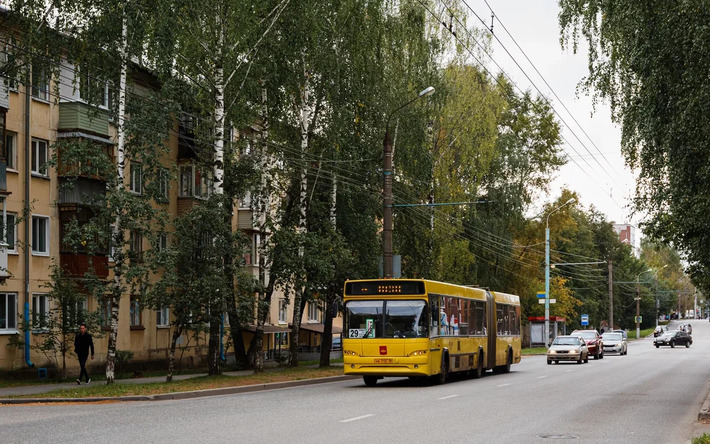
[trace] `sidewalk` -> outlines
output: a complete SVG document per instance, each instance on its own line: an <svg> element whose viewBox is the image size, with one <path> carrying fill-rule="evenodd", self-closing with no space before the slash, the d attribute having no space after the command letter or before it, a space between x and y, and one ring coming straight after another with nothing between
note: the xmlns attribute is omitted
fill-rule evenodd
<svg viewBox="0 0 710 444"><path fill-rule="evenodd" d="M63 389L75 389L80 390L88 385L82 383L79 387L76 382L10 387L0 389L0 404L58 403L77 402L122 401L151 401L183 399L250 392L341 381L357 378L353 376L342 375L312 379L307 379L242 386L238 386L182 392L175 392L152 395L113 397L103 397L49 398L40 396L51 391ZM116 379L115 384L142 384L165 381L165 376L125 379ZM205 373L181 375L172 376L174 381L184 380L208 375ZM244 376L254 374L253 370L223 372L222 374L228 376ZM31 398L8 398L19 395L41 395ZM89 385L104 384L105 380L92 381ZM266 371L278 371L277 367Z"/></svg>

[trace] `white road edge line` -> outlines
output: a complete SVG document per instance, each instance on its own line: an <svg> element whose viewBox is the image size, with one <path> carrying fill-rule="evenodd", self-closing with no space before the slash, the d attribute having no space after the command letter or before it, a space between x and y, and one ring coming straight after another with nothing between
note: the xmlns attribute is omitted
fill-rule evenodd
<svg viewBox="0 0 710 444"><path fill-rule="evenodd" d="M458 395L449 395L449 396L438 398L436 399L440 400L444 400L454 398L460 396Z"/></svg>
<svg viewBox="0 0 710 444"><path fill-rule="evenodd" d="M509 386L513 384L507 383L505 384L498 385L496 386L497 388Z"/></svg>
<svg viewBox="0 0 710 444"><path fill-rule="evenodd" d="M363 419L370 417L375 416L374 414L368 414L366 415L365 415L348 419L339 421L342 423L346 423L355 421Z"/></svg>
<svg viewBox="0 0 710 444"><path fill-rule="evenodd" d="M538 376L537 379L542 379L547 377L547 375L541 375L543 376Z"/></svg>

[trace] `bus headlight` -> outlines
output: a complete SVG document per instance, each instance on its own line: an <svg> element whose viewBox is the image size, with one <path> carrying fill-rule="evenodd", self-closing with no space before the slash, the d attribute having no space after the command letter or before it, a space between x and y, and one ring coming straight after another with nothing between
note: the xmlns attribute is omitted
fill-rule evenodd
<svg viewBox="0 0 710 444"><path fill-rule="evenodd" d="M354 352L349 350L344 350L343 352L344 356L357 356L357 353Z"/></svg>
<svg viewBox="0 0 710 444"><path fill-rule="evenodd" d="M409 354L410 357L418 356L422 356L426 355L427 351L425 350L417 350L419 351L415 351Z"/></svg>

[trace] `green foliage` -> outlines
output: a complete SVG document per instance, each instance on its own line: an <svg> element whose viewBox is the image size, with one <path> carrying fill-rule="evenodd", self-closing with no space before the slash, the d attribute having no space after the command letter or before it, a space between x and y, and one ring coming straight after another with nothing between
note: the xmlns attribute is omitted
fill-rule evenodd
<svg viewBox="0 0 710 444"><path fill-rule="evenodd" d="M622 148L629 166L639 171L634 205L638 211L650 215L644 230L646 235L677 247L686 257L689 272L701 288L710 288L707 269L710 264L710 240L706 235L710 188L710 128L707 117L707 105L710 101L710 91L706 86L706 75L710 62L706 48L710 42L710 32L706 25L710 19L710 10L699 2L632 1L602 2L583 0L562 0L560 22L563 43L576 49L580 39L585 38L589 44L589 75L581 85L599 98L609 101L614 116L622 127Z"/></svg>

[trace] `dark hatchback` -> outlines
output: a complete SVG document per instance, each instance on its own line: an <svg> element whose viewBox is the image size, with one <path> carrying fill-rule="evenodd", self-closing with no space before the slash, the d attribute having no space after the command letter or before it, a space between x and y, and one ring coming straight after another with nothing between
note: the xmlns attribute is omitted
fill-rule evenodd
<svg viewBox="0 0 710 444"><path fill-rule="evenodd" d="M685 345L687 349L692 343L692 337L687 333L683 331L678 330L674 331L669 331L664 333L660 336L654 339L654 344L657 349L662 345L668 345L673 348L677 345Z"/></svg>

